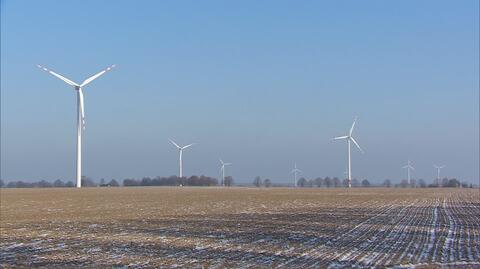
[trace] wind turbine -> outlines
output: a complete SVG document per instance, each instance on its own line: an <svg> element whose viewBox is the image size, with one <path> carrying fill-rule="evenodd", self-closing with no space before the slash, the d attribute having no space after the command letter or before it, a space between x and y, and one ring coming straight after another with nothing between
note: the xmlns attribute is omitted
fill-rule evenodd
<svg viewBox="0 0 480 269"><path fill-rule="evenodd" d="M444 165L442 166L433 165L437 170L437 185L441 184L440 183L440 170L445 167Z"/></svg>
<svg viewBox="0 0 480 269"><path fill-rule="evenodd" d="M81 156L82 150L82 132L85 128L84 100L84 97L82 88L91 82L104 74L109 71L116 66L113 65L90 77L85 80L80 84L68 79L61 75L38 64L37 67L47 72L68 84L68 85L72 86L77 93L77 145L76 149L77 153L76 166L76 172L77 188L81 188L81 178L82 160Z"/></svg>
<svg viewBox="0 0 480 269"><path fill-rule="evenodd" d="M221 165L221 169L220 169L222 173L222 186L225 186L225 166L232 165L232 163L225 163L220 159L219 158Z"/></svg>
<svg viewBox="0 0 480 269"><path fill-rule="evenodd" d="M348 187L351 188L351 184L352 180L351 175L351 142L353 142L358 149L363 153L363 151L352 135L354 128L354 127L356 123L357 117L356 117L349 131L349 134L345 136L341 136L333 138L333 140L347 140L348 150Z"/></svg>
<svg viewBox="0 0 480 269"><path fill-rule="evenodd" d="M171 143L175 146L176 146L179 151L179 177L182 178L183 176L183 167L182 156L183 150L188 148L195 144L194 143L184 146L180 146L176 143L173 140L169 139Z"/></svg>
<svg viewBox="0 0 480 269"><path fill-rule="evenodd" d="M294 169L290 172L294 174L294 187L297 187L297 175L300 171L300 173L303 172L299 169L297 167L296 162L294 165Z"/></svg>
<svg viewBox="0 0 480 269"><path fill-rule="evenodd" d="M415 170L413 166L411 164L410 160L408 160L407 165L406 165L401 168L407 169L407 181L410 186L411 183L410 174L410 170Z"/></svg>

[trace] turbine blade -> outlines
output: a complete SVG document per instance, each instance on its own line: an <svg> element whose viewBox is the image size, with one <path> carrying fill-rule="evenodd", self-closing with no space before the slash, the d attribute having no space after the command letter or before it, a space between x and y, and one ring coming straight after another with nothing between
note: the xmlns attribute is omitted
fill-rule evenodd
<svg viewBox="0 0 480 269"><path fill-rule="evenodd" d="M194 145L196 143L193 143L182 147L182 149L185 149L190 147Z"/></svg>
<svg viewBox="0 0 480 269"><path fill-rule="evenodd" d="M79 86L82 87L88 84L97 78L104 74L108 71L109 71L116 66L114 65L113 65L109 67L92 76L88 78L85 81L81 82L83 83Z"/></svg>
<svg viewBox="0 0 480 269"><path fill-rule="evenodd" d="M352 141L363 154L364 152L356 141L353 137L350 137L350 138Z"/></svg>
<svg viewBox="0 0 480 269"><path fill-rule="evenodd" d="M331 139L333 140L337 140L346 139L350 136L341 136L337 137Z"/></svg>
<svg viewBox="0 0 480 269"><path fill-rule="evenodd" d="M224 163L225 166L230 165L232 165L232 163Z"/></svg>
<svg viewBox="0 0 480 269"><path fill-rule="evenodd" d="M181 147L173 141L174 140L169 139L170 142L179 149L181 149Z"/></svg>
<svg viewBox="0 0 480 269"><path fill-rule="evenodd" d="M37 65L37 67L47 72L63 81L68 84L72 86L76 87L80 86L78 84L70 80L59 74L40 65Z"/></svg>
<svg viewBox="0 0 480 269"><path fill-rule="evenodd" d="M355 117L354 121L350 129L349 134L351 137L354 129L354 127L356 123L357 117Z"/></svg>

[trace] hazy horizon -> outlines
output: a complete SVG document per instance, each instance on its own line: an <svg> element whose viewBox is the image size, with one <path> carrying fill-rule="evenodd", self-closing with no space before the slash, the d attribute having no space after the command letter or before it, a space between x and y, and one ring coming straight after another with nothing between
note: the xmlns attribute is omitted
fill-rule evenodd
<svg viewBox="0 0 480 269"><path fill-rule="evenodd" d="M342 177L347 165L346 141L330 141L335 136L346 135L354 118L359 117L353 134L366 153L352 147L352 177L378 183L386 179L398 182L406 177L405 165L410 158L415 169L411 178L424 179L429 183L437 176L433 164L446 165L441 176L479 184L479 1L324 2L310 1L296 3L277 1L222 2L218 1L197 2L143 1L133 4L127 1L43 1L1 1L1 180L75 180L76 98L74 91L64 83L37 68L38 63L78 82L114 63L117 68L85 87L86 128L83 138L83 174L96 180L178 175L178 152L168 139L174 139L178 144L198 143L184 152L184 174L219 177L220 159L233 163L226 171L238 183L251 183L255 176L272 179L275 184L289 184L292 179L290 172L296 162L304 177Z"/></svg>

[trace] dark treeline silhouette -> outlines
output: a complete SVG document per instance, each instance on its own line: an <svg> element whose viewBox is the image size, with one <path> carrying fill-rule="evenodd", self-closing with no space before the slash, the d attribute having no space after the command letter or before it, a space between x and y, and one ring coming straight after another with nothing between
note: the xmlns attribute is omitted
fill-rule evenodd
<svg viewBox="0 0 480 269"><path fill-rule="evenodd" d="M63 187L73 187L75 186L73 182L71 181L65 182L59 179L52 182L54 183L45 180L41 180L36 182L26 182L19 180L21 181L11 181L6 184L4 184L4 182L0 180L0 187L15 188L42 188Z"/></svg>
<svg viewBox="0 0 480 269"><path fill-rule="evenodd" d="M145 177L141 179L123 179L123 186L197 186L218 186L218 181L217 179L205 176L195 176L179 178L175 176L165 177L158 177L153 178ZM0 180L0 187L15 188L42 188L65 187L75 187L75 184L71 181L66 182L59 179L52 182L44 180L35 182L11 181L5 184L3 180ZM99 185L93 180L82 175L82 187L117 187L121 185L114 178L107 182L103 179L101 179ZM232 176L225 177L225 186L232 186L234 182Z"/></svg>
<svg viewBox="0 0 480 269"><path fill-rule="evenodd" d="M433 184L428 184L422 179L416 180L412 179L409 185L407 180L403 180L398 184L393 184L390 179L386 179L383 183L379 184L372 184L368 179L364 179L360 181L357 179L352 179L352 187L384 187L388 188L392 187L405 188L409 187L412 188L441 187L456 188L454 187L473 188L473 184L470 184L465 182L461 182L456 179L449 179L445 178L438 183L436 179ZM336 177L332 178L328 177L323 178L319 177L314 179L307 179L302 177L297 180L297 186L305 188L331 188L348 187L348 179L341 180ZM263 186L267 187L272 186L272 182L268 179L262 181L261 177L257 176L253 181L253 185L257 187L261 187Z"/></svg>
<svg viewBox="0 0 480 269"><path fill-rule="evenodd" d="M141 179L123 179L123 186L214 186L218 185L218 180L215 178L208 177L203 175L199 176L183 177L181 178L176 176L164 177L154 177L156 178L145 177ZM225 177L225 185L229 186L233 185L233 177Z"/></svg>
<svg viewBox="0 0 480 269"><path fill-rule="evenodd" d="M198 176L184 177L180 178L176 176L164 177L154 177L156 178L145 177L141 179L123 179L123 186L216 186L219 184L216 178L204 176ZM446 178L440 180L436 180L428 185L424 179L412 179L409 185L407 180L403 180L397 184L393 184L388 178L382 184L373 184L367 179L360 181L356 179L352 179L352 187L384 187L388 188L392 187L403 188L456 188L460 187L467 188L474 188L473 184L465 182L461 182L454 178L450 179ZM0 179L0 188L38 188L75 187L74 182L58 179L52 182L44 180L34 182L16 181L10 181L7 183ZM348 186L348 179L341 180L335 177L333 178L327 177L323 178L319 177L315 179L307 179L303 177L297 180L297 187L312 188L318 187L323 188L339 188ZM101 179L99 184L87 177L82 176L82 187L116 187L120 186L119 182L113 178L108 182L103 179ZM269 179L262 180L258 175L253 182L254 186L259 187L286 186L281 184L276 185ZM233 186L234 182L232 176L227 176L224 182L225 186Z"/></svg>

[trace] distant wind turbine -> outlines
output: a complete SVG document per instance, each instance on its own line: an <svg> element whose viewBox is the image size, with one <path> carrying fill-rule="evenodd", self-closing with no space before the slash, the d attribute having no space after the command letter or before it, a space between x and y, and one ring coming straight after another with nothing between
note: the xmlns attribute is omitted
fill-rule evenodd
<svg viewBox="0 0 480 269"><path fill-rule="evenodd" d="M183 150L188 148L194 145L194 143L184 146L180 146L176 143L173 140L169 139L172 144L179 150L179 177L182 178L183 176L183 167L182 156Z"/></svg>
<svg viewBox="0 0 480 269"><path fill-rule="evenodd" d="M348 150L348 188L351 188L352 179L351 174L351 142L353 142L358 149L363 153L363 151L357 142L352 135L354 128L354 127L356 123L357 117L356 117L349 131L349 134L345 136L341 136L333 138L333 140L347 140Z"/></svg>
<svg viewBox="0 0 480 269"><path fill-rule="evenodd" d="M219 158L221 165L221 169L220 169L222 173L222 186L225 186L225 166L232 165L232 163L225 163L220 159Z"/></svg>
<svg viewBox="0 0 480 269"><path fill-rule="evenodd" d="M437 185L441 184L440 183L440 170L444 168L445 167L444 165L442 166L433 165L435 169L436 167L437 171Z"/></svg>
<svg viewBox="0 0 480 269"><path fill-rule="evenodd" d="M294 167L294 169L290 172L294 174L294 187L297 187L297 174L302 172L301 170L297 168L297 164L295 162Z"/></svg>
<svg viewBox="0 0 480 269"><path fill-rule="evenodd" d="M77 93L77 144L76 151L77 149L76 170L76 174L77 188L81 188L81 178L82 160L81 156L82 150L82 132L85 128L84 100L83 92L82 88L108 71L115 67L115 64L90 77L85 80L80 84L72 81L57 73L42 66L37 65L37 67L47 72L68 84L68 85L72 86Z"/></svg>
<svg viewBox="0 0 480 269"><path fill-rule="evenodd" d="M411 162L412 161L408 160L407 165L406 165L401 168L407 169L407 181L410 186L411 183L410 170L415 170L413 166L412 167Z"/></svg>

